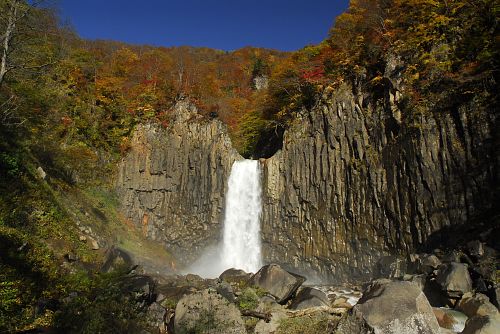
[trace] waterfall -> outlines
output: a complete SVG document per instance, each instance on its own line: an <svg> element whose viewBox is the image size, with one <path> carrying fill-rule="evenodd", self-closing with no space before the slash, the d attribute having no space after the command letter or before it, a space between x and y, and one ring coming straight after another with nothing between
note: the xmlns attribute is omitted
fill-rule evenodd
<svg viewBox="0 0 500 334"><path fill-rule="evenodd" d="M262 209L261 200L260 169L259 162L254 160L241 160L233 164L228 182L228 188L226 196L223 232L223 240L219 245L205 249L204 254L187 269L184 273L194 273L203 277L212 278L219 276L225 270L231 268L241 269L247 272L256 272L262 266L262 258L260 236L260 218Z"/></svg>
<svg viewBox="0 0 500 334"><path fill-rule="evenodd" d="M242 269L248 272L255 272L261 267L262 261L260 234L260 218L262 209L261 200L260 169L259 162L255 160L242 160L234 163L231 172L228 183L228 189L226 197L223 242L222 247L221 260L225 268L233 268Z"/></svg>

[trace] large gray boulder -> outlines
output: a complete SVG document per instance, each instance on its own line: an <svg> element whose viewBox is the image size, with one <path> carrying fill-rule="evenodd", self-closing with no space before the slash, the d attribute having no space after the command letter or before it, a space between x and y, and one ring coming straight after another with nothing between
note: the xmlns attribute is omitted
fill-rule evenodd
<svg viewBox="0 0 500 334"><path fill-rule="evenodd" d="M261 268L250 280L251 284L259 287L267 291L276 298L278 303L283 304L290 299L300 286L305 282L306 278L297 274L286 271L276 264L270 264Z"/></svg>
<svg viewBox="0 0 500 334"><path fill-rule="evenodd" d="M439 266L436 281L440 285L442 289L449 297L454 298L460 298L464 293L472 291L472 281L470 276L466 265L461 263L451 262Z"/></svg>
<svg viewBox="0 0 500 334"><path fill-rule="evenodd" d="M212 289L208 289L183 297L176 306L175 313L174 326L176 334L184 334L193 333L202 334L206 333L215 334L242 334L246 333L245 327L240 312L234 304L232 304Z"/></svg>
<svg viewBox="0 0 500 334"><path fill-rule="evenodd" d="M298 292L296 296L293 300L289 308L293 310L300 310L313 307L330 306L330 303L327 295L322 291L309 287L302 287Z"/></svg>
<svg viewBox="0 0 500 334"><path fill-rule="evenodd" d="M341 321L335 333L338 334L436 334L440 333L439 325L431 307L425 296L417 284L411 282L397 281L392 281L383 279L372 282L365 292L357 305Z"/></svg>

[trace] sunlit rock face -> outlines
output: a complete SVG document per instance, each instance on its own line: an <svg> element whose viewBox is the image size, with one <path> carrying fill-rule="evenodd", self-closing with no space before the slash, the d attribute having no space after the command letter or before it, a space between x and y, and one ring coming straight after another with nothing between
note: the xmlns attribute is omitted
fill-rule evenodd
<svg viewBox="0 0 500 334"><path fill-rule="evenodd" d="M119 166L117 187L123 212L129 222L139 228L148 238L162 242L182 262L188 263L199 256L206 246L216 244L220 238L223 219L224 199L229 175L234 161L242 159L233 148L225 127L220 121L203 119L192 104L185 100L178 102L173 111L173 122L165 129L156 125L139 125L131 141L131 149Z"/></svg>
<svg viewBox="0 0 500 334"><path fill-rule="evenodd" d="M374 265L380 257L393 254L403 257L424 248L459 242L451 228L462 226L482 230L475 219L490 211L498 193L500 144L496 113L487 110L475 99L438 113L424 112L411 117L413 108L423 107L410 105L404 110L400 109L404 87L397 87L397 80L393 80L376 100L372 95L346 85L334 89L326 88L311 110L303 112L285 133L282 149L272 157L262 161L262 209L261 228L263 264L274 262L307 276L311 282L318 280L338 281L367 279L372 276ZM134 135L130 151L120 164L117 185L124 214L132 224L142 229L149 238L160 241L182 261L188 263L199 257L208 245L217 245L222 236L223 213L228 180L233 162L243 158L232 148L225 126L217 120L204 120L188 102L181 101L175 109L175 118L166 130L150 124L139 126Z"/></svg>
<svg viewBox="0 0 500 334"><path fill-rule="evenodd" d="M439 114L426 113L413 120L407 119L399 107L401 95L395 88L388 89L378 101L368 100L371 96L344 86L339 89L326 90L313 109L304 113L285 134L282 150L264 162L263 207L263 251L265 260L318 273L319 278L331 280L349 280L362 279L371 275L374 262L385 254L408 254L424 247L455 241L449 231L450 226L472 226L475 218L488 211L494 203L498 173L498 131L496 114L480 108L475 101L460 105L454 110L444 110Z"/></svg>

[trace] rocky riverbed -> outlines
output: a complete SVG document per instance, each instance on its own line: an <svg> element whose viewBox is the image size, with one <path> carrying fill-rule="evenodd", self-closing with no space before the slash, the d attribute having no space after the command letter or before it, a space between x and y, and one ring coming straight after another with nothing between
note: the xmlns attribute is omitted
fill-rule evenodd
<svg viewBox="0 0 500 334"><path fill-rule="evenodd" d="M500 316L498 310L500 295L498 271L496 266L498 254L478 241L468 244L464 251L451 250L445 251L437 249L432 254L414 254L403 262L398 259L382 259L385 270L380 270L377 278L360 284L330 285L309 285L305 277L286 270L276 264L266 265L254 274L235 269L227 270L215 279L205 279L193 274L161 276L142 273L139 266L130 275L138 277L136 288L147 296L147 315L152 333L254 333L258 334L285 333L309 333L362 334L375 333L400 334L423 333L436 334L440 333L487 334L500 333Z"/></svg>

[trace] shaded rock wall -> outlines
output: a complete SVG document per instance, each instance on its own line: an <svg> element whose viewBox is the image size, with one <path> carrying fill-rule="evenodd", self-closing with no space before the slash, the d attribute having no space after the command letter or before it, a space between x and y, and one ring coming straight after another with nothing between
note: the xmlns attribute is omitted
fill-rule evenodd
<svg viewBox="0 0 500 334"><path fill-rule="evenodd" d="M234 161L242 157L233 149L225 127L221 122L215 120L207 121L198 114L196 108L186 101L181 101L174 107L174 119L168 128L164 129L156 125L142 125L137 128L132 139L130 151L120 164L117 185L123 213L130 222L142 230L147 237L161 242L183 262L194 260L206 246L214 243L219 239L224 203L224 196L231 167Z"/></svg>
<svg viewBox="0 0 500 334"><path fill-rule="evenodd" d="M263 246L266 262L274 261L289 267L299 268L304 272L312 270L319 273L319 277L331 280L360 279L370 275L374 262L383 254L405 254L414 252L433 238L447 239L446 233L438 236L438 232L450 226L466 224L493 207L497 194L499 141L496 110L482 110L475 100L454 110L447 110L438 115L424 114L409 121L396 105L401 95L395 90L388 91L378 103L369 103L350 89L344 87L333 92L325 93L311 112L305 112L285 134L283 149L271 158L263 161L264 171Z"/></svg>

